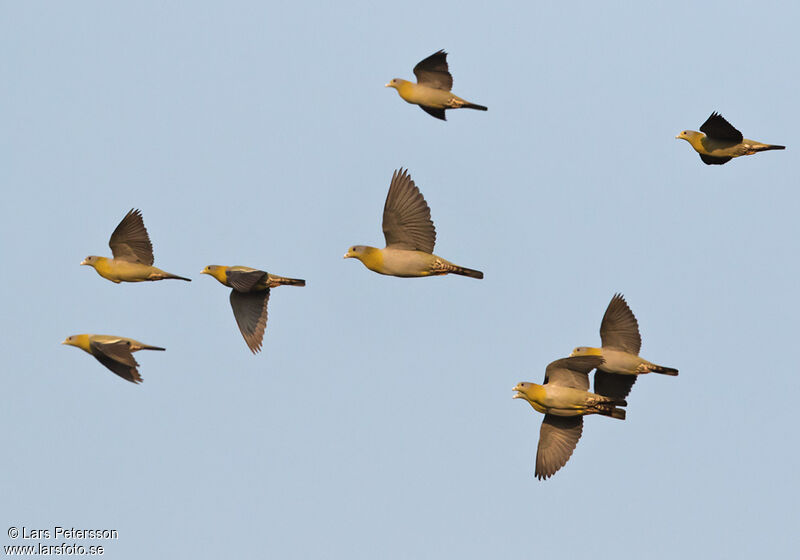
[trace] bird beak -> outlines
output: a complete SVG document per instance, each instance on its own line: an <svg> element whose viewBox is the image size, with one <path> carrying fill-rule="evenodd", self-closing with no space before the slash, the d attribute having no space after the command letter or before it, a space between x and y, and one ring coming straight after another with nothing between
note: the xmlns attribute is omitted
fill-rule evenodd
<svg viewBox="0 0 800 560"><path fill-rule="evenodd" d="M386 82L385 87L391 87L391 83L387 83Z"/></svg>
<svg viewBox="0 0 800 560"><path fill-rule="evenodd" d="M515 393L512 398L514 399L518 398L522 398L522 395L520 391L520 385L516 385L512 390L516 392Z"/></svg>
<svg viewBox="0 0 800 560"><path fill-rule="evenodd" d="M66 338L65 340L60 343L60 344L65 345L63 344L68 344L68 342Z"/></svg>
<svg viewBox="0 0 800 560"><path fill-rule="evenodd" d="M352 256L348 253L346 253L343 257L343 259L346 259L351 257Z"/></svg>
<svg viewBox="0 0 800 560"><path fill-rule="evenodd" d="M209 274L209 272L208 271L204 269L205 270L200 271L200 274Z"/></svg>
<svg viewBox="0 0 800 560"><path fill-rule="evenodd" d="M675 139L680 139L680 134L678 135L677 136L676 134Z"/></svg>
<svg viewBox="0 0 800 560"><path fill-rule="evenodd" d="M86 259L85 259L81 261L80 265L87 265L89 264Z"/></svg>

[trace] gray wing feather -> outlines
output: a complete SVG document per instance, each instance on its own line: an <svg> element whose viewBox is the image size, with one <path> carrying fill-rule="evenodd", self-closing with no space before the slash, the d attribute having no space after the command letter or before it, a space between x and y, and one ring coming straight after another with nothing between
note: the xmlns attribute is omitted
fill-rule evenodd
<svg viewBox="0 0 800 560"><path fill-rule="evenodd" d="M413 71L417 79L417 83L426 86L447 91L451 91L453 82L452 76L449 72L448 65L446 60L447 54L443 49L439 51L419 62L415 67Z"/></svg>
<svg viewBox="0 0 800 560"><path fill-rule="evenodd" d="M230 286L235 290L239 292L250 292L267 274L266 272L258 270L248 271L238 271L228 270L226 274L226 278Z"/></svg>
<svg viewBox="0 0 800 560"><path fill-rule="evenodd" d="M141 263L147 265L152 265L154 261L152 245L145 227L141 213L138 209L131 209L118 225L110 237L109 244L114 258L130 262Z"/></svg>
<svg viewBox="0 0 800 560"><path fill-rule="evenodd" d="M402 168L394 172L384 208L382 225L387 247L409 250L417 250L432 254L435 245L436 233L427 203L407 171Z"/></svg>
<svg viewBox="0 0 800 560"><path fill-rule="evenodd" d="M256 353L260 351L268 317L267 310L270 290L269 289L261 291L242 293L232 289L230 296L230 301L237 324L251 352Z"/></svg>
<svg viewBox="0 0 800 560"><path fill-rule="evenodd" d="M537 451L535 475L539 480L549 478L568 462L582 434L583 416L563 417L546 414L542 423Z"/></svg>
<svg viewBox="0 0 800 560"><path fill-rule="evenodd" d="M603 363L603 358L599 356L577 356L573 357L563 358L550 363L546 369L544 383L547 384L569 387L585 391L589 391L589 382L588 373L593 369Z"/></svg>
<svg viewBox="0 0 800 560"><path fill-rule="evenodd" d="M600 332L602 347L621 350L638 356L641 345L641 339L637 320L621 294L615 294L608 306L601 323Z"/></svg>
<svg viewBox="0 0 800 560"><path fill-rule="evenodd" d="M94 357L102 364L110 370L124 379L134 383L141 383L142 379L137 370L138 364L134 358L130 350L130 344L126 341L120 341L109 343L105 343L90 341L90 348Z"/></svg>

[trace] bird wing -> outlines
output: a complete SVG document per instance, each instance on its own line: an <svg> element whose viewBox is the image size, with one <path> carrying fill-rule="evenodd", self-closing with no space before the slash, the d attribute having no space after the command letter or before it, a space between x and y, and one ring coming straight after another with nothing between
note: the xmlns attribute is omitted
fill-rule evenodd
<svg viewBox="0 0 800 560"><path fill-rule="evenodd" d="M417 79L418 84L447 91L451 91L453 82L452 76L449 72L446 58L447 54L444 50L440 50L421 61L415 66L413 71Z"/></svg>
<svg viewBox="0 0 800 560"><path fill-rule="evenodd" d="M593 369L603 363L603 358L599 356L576 356L560 359L552 362L547 366L545 374L544 384L549 384L574 388L585 391L589 391L589 384L588 373Z"/></svg>
<svg viewBox="0 0 800 560"><path fill-rule="evenodd" d="M729 156L722 157L714 156L707 155L702 153L698 153L698 154L703 162L708 165L720 165L726 163L733 158Z"/></svg>
<svg viewBox="0 0 800 560"><path fill-rule="evenodd" d="M229 284L235 291L242 292L250 292L267 274L266 272L258 270L246 271L241 271L228 269L226 275L227 280Z"/></svg>
<svg viewBox="0 0 800 560"><path fill-rule="evenodd" d="M713 112L700 128L700 131L703 132L710 138L738 143L742 142L743 138L742 133L738 130L717 112Z"/></svg>
<svg viewBox="0 0 800 560"><path fill-rule="evenodd" d="M623 294L615 294L608 306L601 323L600 332L602 347L621 350L634 355L638 355L641 345L641 339L637 320L625 300Z"/></svg>
<svg viewBox="0 0 800 560"><path fill-rule="evenodd" d="M270 289L254 292L242 293L235 290L231 290L230 302L239 329L245 340L247 345L251 352L256 353L260 351L268 317L267 309Z"/></svg>
<svg viewBox="0 0 800 560"><path fill-rule="evenodd" d="M392 178L389 191L385 202L382 225L387 247L409 250L416 250L432 254L435 245L436 233L427 203L407 171L401 168L395 171Z"/></svg>
<svg viewBox="0 0 800 560"><path fill-rule="evenodd" d="M131 352L129 342L124 340L118 340L111 342L106 342L90 341L90 349L93 356L102 364L110 370L124 379L134 383L141 383L142 379L137 370L138 365Z"/></svg>
<svg viewBox="0 0 800 560"><path fill-rule="evenodd" d="M549 414L545 414L541 428L537 452L535 476L539 479L547 479L565 465L571 456L582 434L583 416L562 417Z"/></svg>
<svg viewBox="0 0 800 560"><path fill-rule="evenodd" d="M445 110L446 109L430 107L422 105L418 105L421 109L430 115L438 119L446 121Z"/></svg>
<svg viewBox="0 0 800 560"><path fill-rule="evenodd" d="M109 243L114 258L131 262L153 265L154 259L152 245L142 219L141 212L137 209L131 209L115 229L110 238Z"/></svg>
<svg viewBox="0 0 800 560"><path fill-rule="evenodd" d="M597 370L594 377L594 393L616 399L622 400L627 397L638 377L637 375L627 375L605 372Z"/></svg>

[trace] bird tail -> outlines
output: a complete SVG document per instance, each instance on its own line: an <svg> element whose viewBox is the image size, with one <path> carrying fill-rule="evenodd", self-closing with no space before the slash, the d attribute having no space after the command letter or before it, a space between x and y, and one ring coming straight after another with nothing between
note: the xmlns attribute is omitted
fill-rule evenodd
<svg viewBox="0 0 800 560"><path fill-rule="evenodd" d="M617 408L613 408L608 416L619 419L624 420L625 420L626 416L626 411L623 409Z"/></svg>
<svg viewBox="0 0 800 560"><path fill-rule="evenodd" d="M764 144L766 145L762 145L753 147L753 151L757 152L773 150L784 150L786 146L778 145L770 145Z"/></svg>
<svg viewBox="0 0 800 560"><path fill-rule="evenodd" d="M273 279L277 280L279 285L301 286L305 286L307 282L303 279L297 279L282 277L277 277L273 276Z"/></svg>
<svg viewBox="0 0 800 560"><path fill-rule="evenodd" d="M168 274L163 277L166 279L177 279L185 281L191 281L191 279L168 273Z"/></svg>
<svg viewBox="0 0 800 560"><path fill-rule="evenodd" d="M653 365L651 371L657 373L674 376L677 376L679 372L677 369L658 365Z"/></svg>
<svg viewBox="0 0 800 560"><path fill-rule="evenodd" d="M452 273L478 279L484 279L484 274L480 271L458 266L456 265L452 265L452 269L448 271Z"/></svg>
<svg viewBox="0 0 800 560"><path fill-rule="evenodd" d="M483 111L488 111L488 107L477 104L467 102L463 106L462 104L462 108L468 108ZM774 149L776 148L771 148Z"/></svg>
<svg viewBox="0 0 800 560"><path fill-rule="evenodd" d="M142 345L142 349L147 350L165 351L166 349L162 347L155 346L149 345Z"/></svg>
<svg viewBox="0 0 800 560"><path fill-rule="evenodd" d="M626 400L622 399L617 399L608 397L604 397L602 402L596 404L595 407L598 413L602 415L623 420L626 418L626 410L616 407L623 406L627 406Z"/></svg>

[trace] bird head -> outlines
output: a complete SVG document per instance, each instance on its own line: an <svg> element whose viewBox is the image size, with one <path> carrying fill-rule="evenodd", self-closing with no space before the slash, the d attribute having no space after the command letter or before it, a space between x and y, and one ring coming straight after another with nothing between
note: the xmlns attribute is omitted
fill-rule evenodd
<svg viewBox="0 0 800 560"><path fill-rule="evenodd" d="M227 267L223 266L215 265L207 265L201 272L201 274L207 274L213 277L225 285L226 279L226 275Z"/></svg>
<svg viewBox="0 0 800 560"><path fill-rule="evenodd" d="M585 347L576 347L572 352L569 357L582 356L598 356L602 357L603 353L601 348Z"/></svg>
<svg viewBox="0 0 800 560"><path fill-rule="evenodd" d="M103 257L95 256L88 256L79 264L82 265L88 265L94 267L95 267L100 260L104 258Z"/></svg>
<svg viewBox="0 0 800 560"><path fill-rule="evenodd" d="M545 388L541 385L527 382L519 382L512 390L516 392L512 398L520 398L528 402L537 411L544 413L545 409L539 403L545 398L546 394Z"/></svg>
<svg viewBox="0 0 800 560"><path fill-rule="evenodd" d="M397 89L403 84L407 82L408 81L401 79L397 78L395 78L386 84L385 83L385 87L391 87Z"/></svg>
<svg viewBox="0 0 800 560"><path fill-rule="evenodd" d="M688 130L684 130L674 137L677 139L683 139L691 143L695 139L702 136L702 133L696 131Z"/></svg>
<svg viewBox="0 0 800 560"><path fill-rule="evenodd" d="M343 258L355 258L362 259L367 252L368 248L367 246L359 245L351 246L345 254Z"/></svg>
<svg viewBox="0 0 800 560"><path fill-rule="evenodd" d="M82 349L88 352L89 350L89 334L79 334L77 335L72 335L67 337L61 344L74 346Z"/></svg>
<svg viewBox="0 0 800 560"><path fill-rule="evenodd" d="M516 399L517 398L525 398L525 392L531 384L526 382L520 382L512 389L515 393L512 398Z"/></svg>

